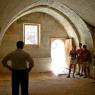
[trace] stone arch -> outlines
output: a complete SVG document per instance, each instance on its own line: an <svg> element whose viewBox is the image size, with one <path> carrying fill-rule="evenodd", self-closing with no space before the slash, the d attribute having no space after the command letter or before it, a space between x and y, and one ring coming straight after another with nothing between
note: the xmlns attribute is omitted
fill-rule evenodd
<svg viewBox="0 0 95 95"><path fill-rule="evenodd" d="M93 49L93 42L92 37L90 31L84 21L73 11L65 5L60 3L61 2L57 2L56 0L38 0L36 1L29 6L25 7L24 9L20 11L10 19L10 21L5 24L1 30L1 38L0 40L2 40L4 34L11 24L18 19L23 16L30 13L35 12L43 12L48 14L52 16L53 17L63 25L67 33L70 38L74 38L75 41L78 46L79 41L80 42L84 43L82 44L87 44L90 49Z"/></svg>

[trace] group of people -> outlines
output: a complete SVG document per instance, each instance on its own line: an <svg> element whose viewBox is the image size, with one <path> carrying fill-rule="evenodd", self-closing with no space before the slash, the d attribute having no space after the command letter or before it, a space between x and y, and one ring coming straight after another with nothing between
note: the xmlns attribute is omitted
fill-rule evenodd
<svg viewBox="0 0 95 95"><path fill-rule="evenodd" d="M75 45L72 46L72 50L70 50L69 56L70 54L70 59L69 72L67 78L70 78L71 71L73 73L73 77L75 78L75 74L81 76L83 76L85 78L90 77L90 65L92 61L91 53L90 50L87 49L87 45L82 45L82 43L79 43L79 48L77 49ZM75 71L77 71L76 68L78 65L78 72Z"/></svg>

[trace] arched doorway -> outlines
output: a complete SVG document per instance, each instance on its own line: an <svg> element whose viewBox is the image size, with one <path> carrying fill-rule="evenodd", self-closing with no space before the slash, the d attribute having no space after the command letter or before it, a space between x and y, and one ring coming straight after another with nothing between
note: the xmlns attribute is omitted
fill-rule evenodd
<svg viewBox="0 0 95 95"><path fill-rule="evenodd" d="M51 61L52 59L51 64L51 68L52 72L56 75L63 74L68 72L68 64L65 62L67 62L66 59L66 54L65 50L64 41L57 38L58 39L51 39Z"/></svg>

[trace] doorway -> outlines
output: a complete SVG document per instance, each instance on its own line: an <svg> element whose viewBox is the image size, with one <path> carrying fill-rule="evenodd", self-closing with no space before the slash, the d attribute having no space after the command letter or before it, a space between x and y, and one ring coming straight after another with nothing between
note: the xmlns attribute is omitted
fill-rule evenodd
<svg viewBox="0 0 95 95"><path fill-rule="evenodd" d="M66 52L70 52L66 50L69 50L64 48L66 48L68 44L70 45L68 42L69 41L64 41L64 39L56 38L52 38L51 41L51 61L52 59L51 64L51 68L52 72L56 75L63 74L67 74L68 72L69 64L66 62L68 62L67 58L67 54L69 54Z"/></svg>

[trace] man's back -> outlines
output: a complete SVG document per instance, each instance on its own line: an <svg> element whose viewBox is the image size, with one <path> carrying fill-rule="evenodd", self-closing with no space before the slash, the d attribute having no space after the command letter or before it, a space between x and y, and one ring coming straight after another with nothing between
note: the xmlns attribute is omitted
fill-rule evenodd
<svg viewBox="0 0 95 95"><path fill-rule="evenodd" d="M10 53L3 59L3 63L4 65L9 64L7 62L11 63L12 69L17 70L24 70L31 66L32 68L34 64L32 57L27 53L21 49L18 49ZM30 65L30 66L29 67L29 65Z"/></svg>
<svg viewBox="0 0 95 95"><path fill-rule="evenodd" d="M20 70L27 69L28 62L33 64L33 61L29 54L22 50L22 49L18 49L9 54L7 58L11 61L12 65L12 68L16 70Z"/></svg>

